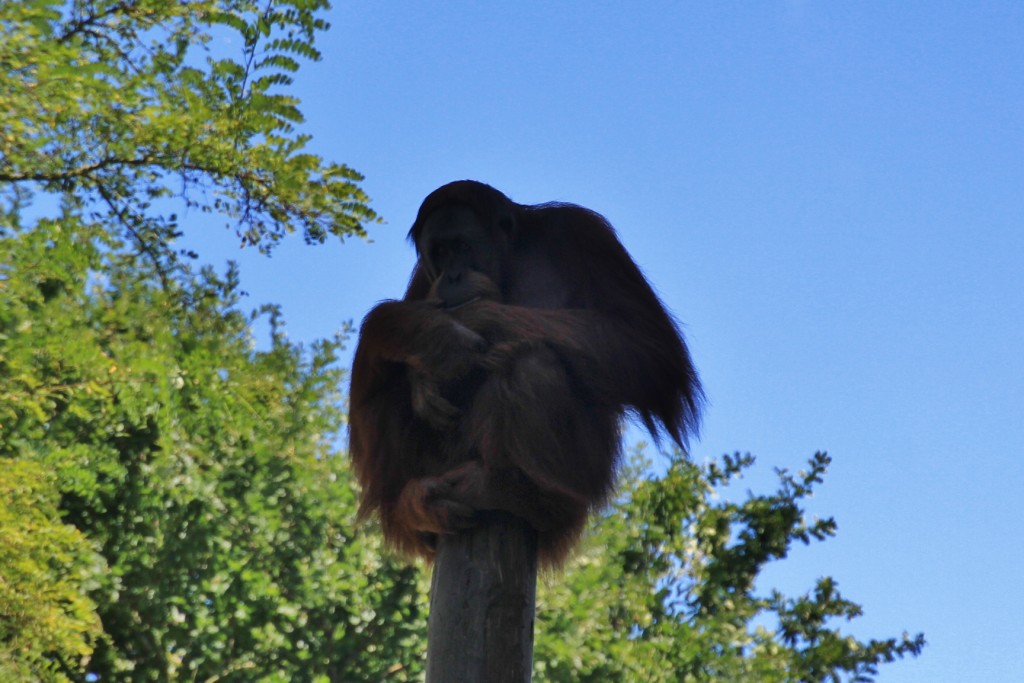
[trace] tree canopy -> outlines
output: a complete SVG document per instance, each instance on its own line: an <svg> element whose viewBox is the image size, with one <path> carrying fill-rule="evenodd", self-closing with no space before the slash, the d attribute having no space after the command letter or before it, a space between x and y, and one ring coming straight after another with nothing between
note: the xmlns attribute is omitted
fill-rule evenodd
<svg viewBox="0 0 1024 683"><path fill-rule="evenodd" d="M295 131L303 119L297 99L285 92L302 60L319 60L314 37L330 26L319 15L329 6L326 0L190 0L184 3L167 0L33 0L0 6L0 94L6 109L0 124L0 177L4 198L12 208L23 207L34 189L58 196L87 220L125 231L148 257L162 261L174 253L163 248L177 235L178 214L161 210L177 197L185 207L220 216L247 243L268 250L286 234L299 229L309 242L323 242L328 235L363 235L365 223L376 218L358 184L362 176L343 164L329 163L307 150L309 137ZM240 54L225 54L224 44L240 45Z"/></svg>
<svg viewBox="0 0 1024 683"><path fill-rule="evenodd" d="M355 525L355 490L338 436L344 428L343 370L336 360L346 334L301 345L280 334L282 312L271 304L245 308L236 267L213 268L175 245L184 216L216 215L246 243L268 252L286 234L299 231L309 243L360 234L376 219L354 171L309 152L298 102L287 90L303 60L316 60L326 1L31 0L0 4L0 265L0 679L14 681L413 681L422 679L427 606L424 567L398 562L382 548L376 528ZM826 577L799 597L758 593L754 581L767 563L784 558L792 543L826 539L835 532L832 520L807 521L801 502L820 481L830 460L817 453L802 474L781 473L778 490L733 502L715 494L753 461L736 455L703 465L669 455L657 477L637 453L614 505L595 522L565 573L547 575L540 592L535 667L537 681L869 681L881 663L921 651L921 635L861 641L840 630L861 611ZM268 319L271 339L257 344L252 324ZM238 53L223 54L226 36Z"/></svg>

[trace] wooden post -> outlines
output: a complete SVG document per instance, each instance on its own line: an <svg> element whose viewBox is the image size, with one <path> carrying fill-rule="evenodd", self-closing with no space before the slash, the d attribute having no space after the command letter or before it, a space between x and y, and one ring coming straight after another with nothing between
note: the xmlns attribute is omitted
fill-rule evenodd
<svg viewBox="0 0 1024 683"><path fill-rule="evenodd" d="M443 536L439 542L431 584L426 683L529 683L531 679L537 567L537 534L522 520L506 513L489 512L479 527L462 534Z"/></svg>

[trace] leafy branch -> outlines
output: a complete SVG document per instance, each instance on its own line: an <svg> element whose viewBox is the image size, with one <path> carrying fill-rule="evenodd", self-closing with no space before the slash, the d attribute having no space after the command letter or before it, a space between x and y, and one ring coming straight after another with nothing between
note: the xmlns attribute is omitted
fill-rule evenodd
<svg viewBox="0 0 1024 683"><path fill-rule="evenodd" d="M299 229L308 242L324 242L328 236L365 235L365 225L377 219L359 185L363 177L344 164L330 163L305 149L311 138L294 132L303 119L297 98L274 91L290 84L302 60L319 60L314 39L329 26L319 15L327 0L268 0L259 9L249 0L198 0L182 3L147 0L75 3L66 18L55 0L38 0L27 3L4 3L0 8L0 59L7 75L0 76L0 93L11 112L0 119L0 182L8 203L25 200L26 190L71 198L81 206L107 206L95 219L124 226L142 251L172 272L175 263L170 245L177 233L162 227L169 221L148 198L180 196L188 207L221 216L243 241L267 252L288 233ZM209 45L212 34L235 32L243 38L242 60L212 54ZM169 181L180 178L181 190L172 195Z"/></svg>

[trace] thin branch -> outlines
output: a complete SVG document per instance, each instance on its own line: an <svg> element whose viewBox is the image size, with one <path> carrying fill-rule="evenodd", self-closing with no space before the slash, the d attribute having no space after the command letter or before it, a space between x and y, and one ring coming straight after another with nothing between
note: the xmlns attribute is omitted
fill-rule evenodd
<svg viewBox="0 0 1024 683"><path fill-rule="evenodd" d="M209 167L194 163L178 162L158 156L147 155L129 160L110 156L91 163L74 168L48 172L20 173L0 173L0 181L13 183L26 182L58 182L85 176L108 167L134 167L157 166L167 171L191 171L212 176L218 178L233 178L237 180L247 176L240 174L225 173Z"/></svg>
<svg viewBox="0 0 1024 683"><path fill-rule="evenodd" d="M125 228L142 251L151 261L156 271L163 290L170 291L170 280L155 250L130 224L128 219L129 211L128 206L118 207L116 200L102 184L96 184L96 190L118 220Z"/></svg>
<svg viewBox="0 0 1024 683"><path fill-rule="evenodd" d="M124 160L113 157L107 157L98 161L75 168L67 169L53 172L17 173L0 173L0 181L13 183L24 182L53 182L66 180L87 175L103 168L114 165L138 166L153 162L149 159Z"/></svg>
<svg viewBox="0 0 1024 683"><path fill-rule="evenodd" d="M130 8L129 2L121 2L111 6L106 10L102 12L90 14L80 19L71 22L66 31L56 38L58 43L65 43L76 35L98 25L100 21L118 13L125 12Z"/></svg>

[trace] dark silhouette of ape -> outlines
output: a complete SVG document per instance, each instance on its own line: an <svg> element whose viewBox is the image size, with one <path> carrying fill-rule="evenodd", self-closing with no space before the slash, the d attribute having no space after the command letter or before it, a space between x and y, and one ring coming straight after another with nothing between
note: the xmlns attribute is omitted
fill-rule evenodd
<svg viewBox="0 0 1024 683"><path fill-rule="evenodd" d="M589 512L607 502L621 453L619 422L626 410L635 413L656 438L659 424L680 447L697 430L703 394L690 355L675 324L607 222L599 214L571 204L518 205L487 184L461 180L441 187L426 198L409 233L420 257L403 300L381 302L364 320L353 367L350 396L350 451L362 489L361 515L379 512L386 539L402 552L431 557L438 535L474 526L479 511L504 510L525 519L538 531L541 563L558 565L579 535Z"/></svg>

